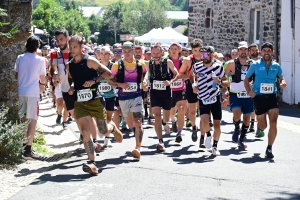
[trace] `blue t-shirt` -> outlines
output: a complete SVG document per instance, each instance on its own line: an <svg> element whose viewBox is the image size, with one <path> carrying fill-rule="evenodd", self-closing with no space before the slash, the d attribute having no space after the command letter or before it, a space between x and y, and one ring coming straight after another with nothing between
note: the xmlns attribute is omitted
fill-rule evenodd
<svg viewBox="0 0 300 200"><path fill-rule="evenodd" d="M246 77L249 78L254 74L255 76L254 82L252 88L253 91L256 91L256 95L261 95L269 93L272 91L271 88L273 85L273 90L272 94L276 94L277 92L276 82L277 78L282 78L283 74L281 66L276 62L272 61L269 68L267 66L265 62L261 59L259 61L253 62L247 72Z"/></svg>

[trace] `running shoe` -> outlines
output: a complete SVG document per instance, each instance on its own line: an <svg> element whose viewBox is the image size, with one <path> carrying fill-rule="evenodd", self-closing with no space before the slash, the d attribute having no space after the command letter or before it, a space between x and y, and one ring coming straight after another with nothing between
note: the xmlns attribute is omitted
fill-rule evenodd
<svg viewBox="0 0 300 200"><path fill-rule="evenodd" d="M67 123L71 123L73 120L70 116L69 118L68 116Z"/></svg>
<svg viewBox="0 0 300 200"><path fill-rule="evenodd" d="M272 150L268 149L267 148L265 155L266 158L274 158L274 155L272 154Z"/></svg>
<svg viewBox="0 0 300 200"><path fill-rule="evenodd" d="M196 113L196 117L199 117L200 115L200 110L197 110Z"/></svg>
<svg viewBox="0 0 300 200"><path fill-rule="evenodd" d="M245 145L245 141L240 139L239 139L238 143L238 147L240 147L246 149L247 147L247 145Z"/></svg>
<svg viewBox="0 0 300 200"><path fill-rule="evenodd" d="M192 133L192 137L191 137L193 142L196 142L198 138L197 135L197 130L193 130Z"/></svg>
<svg viewBox="0 0 300 200"><path fill-rule="evenodd" d="M103 146L106 147L112 147L110 140L110 138L106 137L105 137Z"/></svg>
<svg viewBox="0 0 300 200"><path fill-rule="evenodd" d="M140 148L138 147L136 147L131 153L134 158L140 159L141 154L140 153Z"/></svg>
<svg viewBox="0 0 300 200"><path fill-rule="evenodd" d="M186 127L191 127L192 126L191 121L188 120L186 123Z"/></svg>
<svg viewBox="0 0 300 200"><path fill-rule="evenodd" d="M212 154L215 156L220 156L220 153L217 149L217 147L213 147L212 150Z"/></svg>
<svg viewBox="0 0 300 200"><path fill-rule="evenodd" d="M240 129L235 129L233 134L232 137L232 142L237 143L238 143L240 131Z"/></svg>
<svg viewBox="0 0 300 200"><path fill-rule="evenodd" d="M121 130L126 130L127 129L127 125L125 121L122 121L120 124Z"/></svg>
<svg viewBox="0 0 300 200"><path fill-rule="evenodd" d="M204 139L200 139L199 147L202 148L206 148L206 146L204 144Z"/></svg>
<svg viewBox="0 0 300 200"><path fill-rule="evenodd" d="M167 123L165 126L164 124L164 130L166 134L170 134L171 132L170 127Z"/></svg>
<svg viewBox="0 0 300 200"><path fill-rule="evenodd" d="M251 123L250 125L249 132L255 132L254 125L254 123Z"/></svg>
<svg viewBox="0 0 300 200"><path fill-rule="evenodd" d="M255 137L260 138L264 137L265 134L264 131L263 131L259 129L257 129Z"/></svg>
<svg viewBox="0 0 300 200"><path fill-rule="evenodd" d="M82 168L84 172L86 172L92 175L97 175L98 173L98 169L94 163L88 164L86 164L84 163Z"/></svg>
<svg viewBox="0 0 300 200"><path fill-rule="evenodd" d="M114 126L114 131L110 132L114 135L115 140L119 143L121 143L123 139L123 137L122 132L118 129L116 125L112 125Z"/></svg>
<svg viewBox="0 0 300 200"><path fill-rule="evenodd" d="M150 125L154 125L155 123L154 117L152 116L151 115L148 119L148 124Z"/></svg>
<svg viewBox="0 0 300 200"><path fill-rule="evenodd" d="M81 132L80 134L79 141L82 142L83 142L83 136Z"/></svg>
<svg viewBox="0 0 300 200"><path fill-rule="evenodd" d="M62 115L58 114L57 113L56 124L61 124L61 121Z"/></svg>
<svg viewBox="0 0 300 200"><path fill-rule="evenodd" d="M94 142L94 150L95 152L99 151L102 147L101 144L97 143L99 142Z"/></svg>
<svg viewBox="0 0 300 200"><path fill-rule="evenodd" d="M163 143L159 142L156 147L157 150L163 152L161 151L165 151L165 148Z"/></svg>
<svg viewBox="0 0 300 200"><path fill-rule="evenodd" d="M67 128L67 122L62 122L62 126L65 131Z"/></svg>
<svg viewBox="0 0 300 200"><path fill-rule="evenodd" d="M205 142L205 147L208 149L210 149L212 145L211 142L212 139L211 136L207 136Z"/></svg>
<svg viewBox="0 0 300 200"><path fill-rule="evenodd" d="M176 133L177 132L178 132L177 122L172 122L172 132Z"/></svg>
<svg viewBox="0 0 300 200"><path fill-rule="evenodd" d="M24 152L22 156L23 159L28 160L41 160L41 157L33 152L34 151L32 151L28 153Z"/></svg>
<svg viewBox="0 0 300 200"><path fill-rule="evenodd" d="M175 142L179 143L183 141L182 140L181 134L177 134L176 139L175 137Z"/></svg>

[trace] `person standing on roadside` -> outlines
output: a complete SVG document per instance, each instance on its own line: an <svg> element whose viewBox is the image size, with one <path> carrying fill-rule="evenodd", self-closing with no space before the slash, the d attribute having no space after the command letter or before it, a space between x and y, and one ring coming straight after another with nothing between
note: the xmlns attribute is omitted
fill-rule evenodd
<svg viewBox="0 0 300 200"><path fill-rule="evenodd" d="M47 33L46 29L43 29L43 33L40 37L39 42L40 40L40 48L41 50L44 46L49 45L49 35Z"/></svg>
<svg viewBox="0 0 300 200"><path fill-rule="evenodd" d="M18 93L19 109L19 113L20 117L24 119L29 120L29 123L25 133L25 138L29 140L24 144L25 150L22 156L24 159L31 160L37 160L41 158L39 156L32 152L32 145L34 137L37 121L39 113L39 102L40 90L44 90L46 82L45 76L46 74L46 68L45 59L36 54L36 52L40 45L39 40L36 36L30 36L27 40L26 46L26 50L25 54L19 55L17 58L15 65L14 70L17 74L15 76L18 82Z"/></svg>

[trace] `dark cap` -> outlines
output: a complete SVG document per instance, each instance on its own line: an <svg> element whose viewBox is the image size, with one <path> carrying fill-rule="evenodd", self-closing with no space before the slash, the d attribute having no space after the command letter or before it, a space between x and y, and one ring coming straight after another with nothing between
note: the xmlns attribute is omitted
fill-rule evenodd
<svg viewBox="0 0 300 200"><path fill-rule="evenodd" d="M214 48L211 46L205 46L201 48L200 51L201 52L214 52Z"/></svg>
<svg viewBox="0 0 300 200"><path fill-rule="evenodd" d="M270 48L272 51L274 49L273 45L271 43L267 42L263 44L261 48L261 49L266 48Z"/></svg>
<svg viewBox="0 0 300 200"><path fill-rule="evenodd" d="M147 53L151 53L151 48L146 48L145 51L145 55Z"/></svg>

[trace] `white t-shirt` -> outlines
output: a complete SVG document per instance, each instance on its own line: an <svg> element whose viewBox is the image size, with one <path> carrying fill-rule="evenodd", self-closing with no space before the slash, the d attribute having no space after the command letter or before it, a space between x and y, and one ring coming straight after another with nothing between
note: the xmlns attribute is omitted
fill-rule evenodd
<svg viewBox="0 0 300 200"><path fill-rule="evenodd" d="M39 56L34 53L24 53L26 54L19 55L17 58L14 69L18 74L18 96L37 97L39 97L40 93L39 84L40 76L46 74L46 67L45 60L44 58Z"/></svg>

